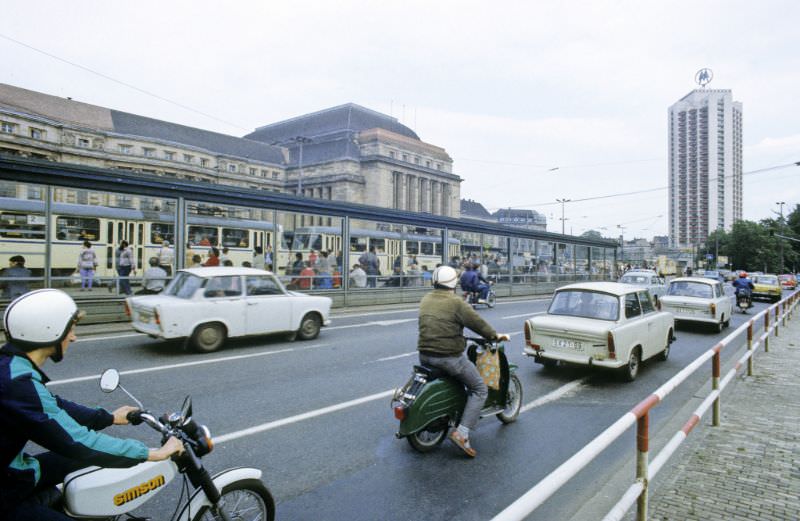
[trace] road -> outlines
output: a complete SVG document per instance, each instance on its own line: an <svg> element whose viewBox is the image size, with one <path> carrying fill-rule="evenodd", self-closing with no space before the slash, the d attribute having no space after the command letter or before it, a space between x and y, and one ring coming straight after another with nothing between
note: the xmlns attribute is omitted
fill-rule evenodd
<svg viewBox="0 0 800 521"><path fill-rule="evenodd" d="M669 378L724 336L699 328L679 328L668 362L646 361L636 382L626 384L612 373L565 367L547 370L522 355L524 318L545 311L549 300L499 302L495 309L479 311L499 331L514 334L505 349L524 386L523 411L516 423L505 426L493 417L483 419L471 438L479 456L470 461L447 442L432 453L421 455L394 436L397 425L389 406L391 391L406 381L416 360L416 308L335 315L333 323L312 342L287 342L284 337L261 337L230 342L225 349L207 356L184 352L180 343L166 343L133 333L86 337L73 344L64 363L46 365L52 391L76 401L112 409L131 402L122 391L103 395L98 386L99 373L112 366L122 372L122 385L151 410L161 412L178 410L185 395L192 395L195 418L210 427L217 443L214 452L204 460L211 473L232 466L253 466L263 470L265 482L277 500L278 520L486 520L502 510ZM621 467L634 459L634 429L629 432L532 515L531 519L568 519ZM657 431L660 421L675 414L711 373L703 370L656 408L650 423ZM173 485L148 504L140 514L168 520L180 487ZM156 447L157 435L145 427L116 426L110 430L117 435L134 437ZM766 305L758 303L749 315L733 314L732 329ZM731 360L734 352L728 351L722 360Z"/></svg>

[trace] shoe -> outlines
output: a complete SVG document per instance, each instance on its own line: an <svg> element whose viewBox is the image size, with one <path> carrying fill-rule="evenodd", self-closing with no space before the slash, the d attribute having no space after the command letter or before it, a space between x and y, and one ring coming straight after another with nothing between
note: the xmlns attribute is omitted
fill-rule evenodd
<svg viewBox="0 0 800 521"><path fill-rule="evenodd" d="M475 449L470 446L469 439L464 437L455 429L449 436L449 440L461 449L462 449L467 456L471 458L475 457L477 453Z"/></svg>

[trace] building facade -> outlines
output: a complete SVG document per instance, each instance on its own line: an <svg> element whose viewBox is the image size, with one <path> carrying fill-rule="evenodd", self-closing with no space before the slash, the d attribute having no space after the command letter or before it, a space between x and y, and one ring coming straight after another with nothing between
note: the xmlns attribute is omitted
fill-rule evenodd
<svg viewBox="0 0 800 521"><path fill-rule="evenodd" d="M671 247L684 248L704 243L710 232L716 229L730 230L735 221L742 220L742 103L733 101L731 91L726 89L695 89L669 108L669 238Z"/></svg>

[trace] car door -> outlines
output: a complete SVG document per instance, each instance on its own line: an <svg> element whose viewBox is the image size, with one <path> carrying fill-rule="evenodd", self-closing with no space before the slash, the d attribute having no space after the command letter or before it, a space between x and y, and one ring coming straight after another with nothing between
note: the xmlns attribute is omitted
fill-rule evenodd
<svg viewBox="0 0 800 521"><path fill-rule="evenodd" d="M666 339L666 334L660 324L658 312L654 305L650 295L647 291L641 291L636 293L639 301L641 312L641 320L645 322L647 331L646 340L643 344L643 359L646 359L654 355L660 349L660 343Z"/></svg>
<svg viewBox="0 0 800 521"><path fill-rule="evenodd" d="M242 336L246 330L243 318L245 314L241 276L218 276L210 278L203 289L203 315L203 321L220 320L228 326L228 336Z"/></svg>
<svg viewBox="0 0 800 521"><path fill-rule="evenodd" d="M714 293L717 309L720 310L719 316L725 315L725 320L730 320L732 313L732 297L725 294L722 284L719 283L715 284Z"/></svg>
<svg viewBox="0 0 800 521"><path fill-rule="evenodd" d="M286 331L291 330L291 318L292 310L291 297L287 295L272 275L265 274L261 275L251 275L245 276L246 306L245 317L247 335Z"/></svg>

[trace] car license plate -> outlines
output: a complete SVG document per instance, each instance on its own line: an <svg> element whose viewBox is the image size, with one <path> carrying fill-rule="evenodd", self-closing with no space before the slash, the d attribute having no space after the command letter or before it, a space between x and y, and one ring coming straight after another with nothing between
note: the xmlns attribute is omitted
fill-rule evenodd
<svg viewBox="0 0 800 521"><path fill-rule="evenodd" d="M570 349L578 351L582 351L583 349L582 342L578 341L556 338L552 339L552 346L556 348L566 349Z"/></svg>
<svg viewBox="0 0 800 521"><path fill-rule="evenodd" d="M679 307L677 308L676 309L677 313L683 314L690 315L694 314L694 310L690 308L687 308Z"/></svg>

